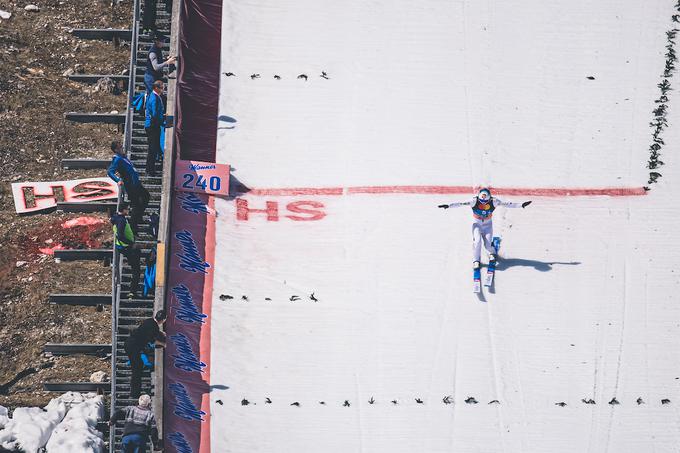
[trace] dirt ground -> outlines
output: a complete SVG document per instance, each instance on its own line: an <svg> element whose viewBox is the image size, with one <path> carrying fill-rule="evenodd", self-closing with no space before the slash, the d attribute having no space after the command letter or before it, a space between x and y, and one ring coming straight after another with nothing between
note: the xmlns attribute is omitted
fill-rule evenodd
<svg viewBox="0 0 680 453"><path fill-rule="evenodd" d="M125 111L127 94L112 94L92 91L92 86L68 81L63 74L68 69L91 74L120 74L128 68L130 50L127 43L117 48L110 42L86 41L72 37L68 30L75 28L128 28L131 21L132 5L129 0L113 7L108 1L57 0L17 1L0 0L0 10L12 13L9 19L0 21L0 227L2 242L0 257L0 389L23 370L32 367L38 371L19 380L0 396L0 404L10 408L29 405L43 405L56 395L42 391L42 383L52 381L88 381L91 373L101 370L110 373L110 362L88 357L47 357L42 352L44 343L111 343L110 310L97 311L93 308L49 305L49 293L110 293L111 269L99 262L56 263L48 249L60 243L67 249L111 245L111 232L107 217L102 214L93 215L48 213L22 217L15 214L10 182L73 179L95 175L104 176L104 171L61 170L61 158L82 157L109 158L109 141L122 137L115 126L70 123L65 121L63 114L70 111L95 112ZM64 221L84 216L100 218L101 222L86 226L66 227ZM38 5L39 12L26 11L24 7L30 4Z"/></svg>

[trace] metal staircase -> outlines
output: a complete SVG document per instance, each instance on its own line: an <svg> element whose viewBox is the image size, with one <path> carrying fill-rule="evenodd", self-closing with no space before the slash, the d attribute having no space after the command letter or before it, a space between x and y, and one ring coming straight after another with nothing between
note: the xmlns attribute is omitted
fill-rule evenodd
<svg viewBox="0 0 680 453"><path fill-rule="evenodd" d="M153 211L158 211L161 198L162 165L157 165L157 177L147 176L145 167L147 150L147 140L144 128L144 111L137 112L133 111L132 100L135 94L145 92L143 80L148 50L152 44L150 36L141 34L141 13L140 0L135 0L134 9L134 22L131 32L131 56L129 77L128 104L125 125L125 148L128 152L128 156L138 170L142 183L151 195L149 206L139 225L137 239L142 248L142 277L145 269L146 258L158 239L153 236L148 216ZM112 356L111 413L130 405L136 405L138 401L130 399L131 370L124 349L124 344L131 331L144 319L153 316L154 299L152 294L142 298L143 278L140 282L140 290L136 299L127 299L130 288L131 270L124 258L114 249L113 262L112 297ZM165 1L158 1L156 25L158 30L166 36L170 36L171 15L165 11ZM111 452L120 451L123 422L121 421L110 431L109 448ZM152 371L146 368L142 377L142 392L154 395L155 379Z"/></svg>

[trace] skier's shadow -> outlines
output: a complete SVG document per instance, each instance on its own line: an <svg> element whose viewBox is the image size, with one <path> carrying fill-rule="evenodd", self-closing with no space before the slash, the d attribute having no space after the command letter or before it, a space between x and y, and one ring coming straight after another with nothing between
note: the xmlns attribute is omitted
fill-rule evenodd
<svg viewBox="0 0 680 453"><path fill-rule="evenodd" d="M498 263L496 269L502 271L512 267L522 266L523 267L532 267L536 270L542 272L547 272L552 270L554 265L579 265L582 263L574 261L570 262L546 261L531 260L516 258L502 258Z"/></svg>
<svg viewBox="0 0 680 453"><path fill-rule="evenodd" d="M218 121L222 123L228 124L217 128L220 129L234 129L236 126L237 120L231 117L225 115L222 115L218 116Z"/></svg>
<svg viewBox="0 0 680 453"><path fill-rule="evenodd" d="M229 195L226 199L232 199L237 198L248 193L251 189L244 184L233 175L233 173L236 169L234 167L230 167L229 191Z"/></svg>

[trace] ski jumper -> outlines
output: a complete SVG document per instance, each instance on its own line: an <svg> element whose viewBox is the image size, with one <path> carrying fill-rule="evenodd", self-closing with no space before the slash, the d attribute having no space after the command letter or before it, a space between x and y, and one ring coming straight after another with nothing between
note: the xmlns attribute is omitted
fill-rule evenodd
<svg viewBox="0 0 680 453"><path fill-rule="evenodd" d="M473 245L472 243L473 261L481 261L481 249L482 243L489 254L495 254L498 252L492 244L493 232L492 216L495 209L500 206L511 208L517 208L522 207L522 203L504 202L497 198L492 197L486 202L482 201L475 197L471 201L465 202L456 202L448 205L450 208L464 206L472 206L474 220L472 226Z"/></svg>

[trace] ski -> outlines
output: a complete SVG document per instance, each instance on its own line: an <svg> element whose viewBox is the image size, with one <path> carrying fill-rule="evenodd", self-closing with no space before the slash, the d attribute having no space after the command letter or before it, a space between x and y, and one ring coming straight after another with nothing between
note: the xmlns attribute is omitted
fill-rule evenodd
<svg viewBox="0 0 680 453"><path fill-rule="evenodd" d="M487 268L487 272L485 276L484 287L490 287L492 286L495 273L496 266L498 259L497 255L499 250L501 241L500 237L494 237L492 240L492 244L496 251L496 259L488 262L490 263Z"/></svg>
<svg viewBox="0 0 680 453"><path fill-rule="evenodd" d="M481 291L481 280L480 263L476 261L473 264L473 292L476 293L480 293Z"/></svg>
<svg viewBox="0 0 680 453"><path fill-rule="evenodd" d="M495 273L496 261L498 260L489 261L486 274L485 276L484 285L485 287L489 287L492 286Z"/></svg>

